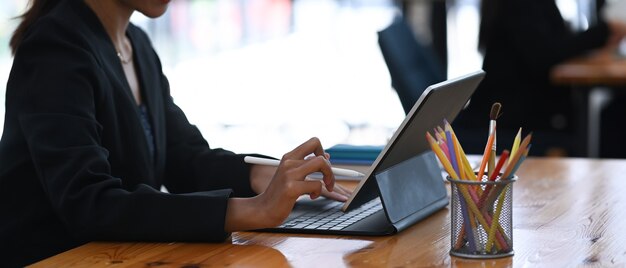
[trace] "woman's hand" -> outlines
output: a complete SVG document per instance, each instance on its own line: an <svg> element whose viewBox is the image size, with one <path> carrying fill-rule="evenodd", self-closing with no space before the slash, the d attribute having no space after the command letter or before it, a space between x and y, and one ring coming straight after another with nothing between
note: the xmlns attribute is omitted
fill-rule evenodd
<svg viewBox="0 0 626 268"><path fill-rule="evenodd" d="M322 188L322 191L321 196L334 200L342 202L346 202L350 197L352 194L352 190L345 187L339 184L335 184L333 190L331 191L327 190L327 188ZM306 178L306 180L315 181L319 181L319 179L314 179Z"/></svg>
<svg viewBox="0 0 626 268"><path fill-rule="evenodd" d="M313 138L284 155L273 177L262 193L252 198L229 198L226 216L225 228L227 232L272 227L281 223L290 213L298 197L307 193L313 200L323 194L323 189L330 193L335 189L335 179L329 162L318 138ZM307 175L314 172L320 172L324 175L322 180L311 180L305 179ZM254 190L262 190L263 186L261 182L257 182L251 181ZM251 176L265 174L270 170L263 168L252 172L260 174L251 174ZM349 193L343 187L339 187L338 195L343 195ZM304 158L312 154L315 157Z"/></svg>
<svg viewBox="0 0 626 268"><path fill-rule="evenodd" d="M262 193L266 190L278 168L272 166L262 165L252 165L251 170L250 176L251 186L254 192L258 194ZM342 202L346 202L352 193L350 189L344 187L339 184L335 184L333 190L329 191L323 186L321 196L334 200ZM330 155L325 154L326 158L328 159ZM316 180L307 178L306 180Z"/></svg>

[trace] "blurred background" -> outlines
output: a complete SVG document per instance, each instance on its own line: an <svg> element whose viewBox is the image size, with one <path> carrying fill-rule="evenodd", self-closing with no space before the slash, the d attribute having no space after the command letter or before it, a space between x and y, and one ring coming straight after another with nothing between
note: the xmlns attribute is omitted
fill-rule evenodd
<svg viewBox="0 0 626 268"><path fill-rule="evenodd" d="M391 80L377 41L377 32L388 26L396 15L400 14L411 21L412 28L421 41L434 44L450 78L481 69L482 59L477 50L477 39L479 20L479 0L411 0L174 0L165 15L155 21L136 13L131 20L149 34L162 61L165 74L169 78L174 99L186 113L190 121L198 126L212 147L222 147L240 153L256 152L279 157L312 136L320 137L325 148L340 143L363 145L383 145L404 118L404 113L397 95L391 86ZM17 23L16 17L25 10L28 0L2 0L0 7L0 124L4 119L4 92L12 61L8 45L11 34ZM579 0L558 0L563 17L572 21L573 27L585 28L585 23L578 15L582 12Z"/></svg>

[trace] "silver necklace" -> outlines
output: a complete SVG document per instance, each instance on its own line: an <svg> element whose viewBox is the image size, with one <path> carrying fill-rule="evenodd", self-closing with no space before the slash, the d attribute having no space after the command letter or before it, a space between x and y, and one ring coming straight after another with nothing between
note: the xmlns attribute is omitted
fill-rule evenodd
<svg viewBox="0 0 626 268"><path fill-rule="evenodd" d="M131 62L132 62L132 56L128 57L129 58L124 58L119 50L118 52L117 50L117 55L120 60L123 64L127 64Z"/></svg>

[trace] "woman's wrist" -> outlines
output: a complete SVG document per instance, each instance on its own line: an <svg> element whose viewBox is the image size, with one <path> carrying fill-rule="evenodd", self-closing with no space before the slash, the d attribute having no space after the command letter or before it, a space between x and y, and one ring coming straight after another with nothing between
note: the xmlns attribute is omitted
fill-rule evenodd
<svg viewBox="0 0 626 268"><path fill-rule="evenodd" d="M250 220L250 211L255 209L250 206L254 204L249 200L253 198L230 198L228 201L225 220L225 224L224 228L226 232L230 232L254 229L256 228Z"/></svg>
<svg viewBox="0 0 626 268"><path fill-rule="evenodd" d="M264 200L262 195L249 198L229 198L227 207L224 230L227 232L242 231L266 228L277 226L284 219L272 214L268 207L269 207Z"/></svg>

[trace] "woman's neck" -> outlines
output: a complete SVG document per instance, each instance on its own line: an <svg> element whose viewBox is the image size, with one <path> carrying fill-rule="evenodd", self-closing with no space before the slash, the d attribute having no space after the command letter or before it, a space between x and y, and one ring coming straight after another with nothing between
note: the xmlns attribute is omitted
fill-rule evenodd
<svg viewBox="0 0 626 268"><path fill-rule="evenodd" d="M128 41L125 34L127 28L132 14L134 10L126 6L122 5L119 1L111 0L84 0L87 5L93 10L103 25L107 33L111 39L118 53L125 52L130 49Z"/></svg>

